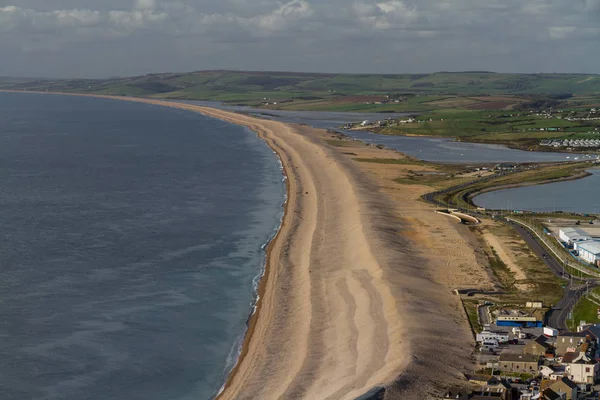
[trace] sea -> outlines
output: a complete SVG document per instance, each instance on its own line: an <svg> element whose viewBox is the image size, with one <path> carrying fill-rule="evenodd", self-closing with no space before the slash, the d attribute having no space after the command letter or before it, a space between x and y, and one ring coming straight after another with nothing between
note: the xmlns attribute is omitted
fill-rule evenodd
<svg viewBox="0 0 600 400"><path fill-rule="evenodd" d="M187 400L210 399L218 393L235 362L256 298L256 287L265 263L264 245L273 238L282 218L286 190L278 157L251 130L194 113L160 106L104 99L42 94L0 93L0 399L5 400Z"/></svg>

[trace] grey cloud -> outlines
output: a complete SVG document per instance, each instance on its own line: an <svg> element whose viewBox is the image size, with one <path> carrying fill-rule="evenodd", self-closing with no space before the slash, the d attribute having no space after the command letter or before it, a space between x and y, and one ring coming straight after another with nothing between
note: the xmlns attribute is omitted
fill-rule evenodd
<svg viewBox="0 0 600 400"><path fill-rule="evenodd" d="M156 71L179 71L213 68L305 70L331 72L417 72L458 69L484 69L502 71L568 71L591 72L590 66L598 65L598 52L600 0L382 0L113 0L0 0L0 51L7 56L0 64L0 75L19 74L78 76L126 75Z"/></svg>

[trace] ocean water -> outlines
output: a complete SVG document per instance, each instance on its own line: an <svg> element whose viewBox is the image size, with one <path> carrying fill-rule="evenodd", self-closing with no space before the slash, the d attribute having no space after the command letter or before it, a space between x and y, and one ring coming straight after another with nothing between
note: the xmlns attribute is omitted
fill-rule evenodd
<svg viewBox="0 0 600 400"><path fill-rule="evenodd" d="M282 216L285 190L279 163L272 151L252 131L190 112L122 101L51 95L0 93L0 399L113 400L194 400L211 398L217 393L234 361L255 296L254 289L266 257L261 247L273 236Z"/></svg>
<svg viewBox="0 0 600 400"><path fill-rule="evenodd" d="M589 172L593 174L581 179L547 184L506 189L484 193L474 198L473 202L479 206L491 209L516 210L523 210L539 212L550 212L559 211L589 214L600 214L600 169L590 169Z"/></svg>

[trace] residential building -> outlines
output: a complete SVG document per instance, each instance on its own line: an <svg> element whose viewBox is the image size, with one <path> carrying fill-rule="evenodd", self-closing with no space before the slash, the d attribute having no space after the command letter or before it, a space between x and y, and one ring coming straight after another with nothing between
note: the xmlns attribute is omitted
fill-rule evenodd
<svg viewBox="0 0 600 400"><path fill-rule="evenodd" d="M600 365L593 359L587 356L583 350L579 352L570 352L565 354L562 359L562 364L565 365L565 372L571 380L577 383L595 384L600 377Z"/></svg>
<svg viewBox="0 0 600 400"><path fill-rule="evenodd" d="M495 385L499 383L500 382L496 377L489 375L481 375L477 374L472 376L469 379L469 383L481 386L491 385Z"/></svg>
<svg viewBox="0 0 600 400"><path fill-rule="evenodd" d="M552 347L548 343L548 338L542 335L540 335L534 340L526 344L523 350L523 354L528 354L540 356L544 356L549 353L552 353L553 351Z"/></svg>
<svg viewBox="0 0 600 400"><path fill-rule="evenodd" d="M535 355L527 354L501 353L499 360L499 365L500 369L504 372L509 372L530 373L534 374L537 373L539 365L539 356Z"/></svg>
<svg viewBox="0 0 600 400"><path fill-rule="evenodd" d="M502 400L513 400L512 391L511 385L506 382L501 382L495 385L487 385L473 390L471 399L480 396L492 397L498 398Z"/></svg>
<svg viewBox="0 0 600 400"><path fill-rule="evenodd" d="M558 335L555 344L555 354L558 356L562 356L569 352L573 352L577 351L578 347L582 344L588 339L588 335L582 331L577 333L572 333L565 335Z"/></svg>
<svg viewBox="0 0 600 400"><path fill-rule="evenodd" d="M579 392L579 388L577 384L568 378L564 377L558 380L543 381L541 384L541 389L542 391L549 388L558 394L565 394L565 400L578 400Z"/></svg>
<svg viewBox="0 0 600 400"><path fill-rule="evenodd" d="M557 393L550 388L548 388L540 393L539 399L542 400L566 400L566 394L561 394Z"/></svg>
<svg viewBox="0 0 600 400"><path fill-rule="evenodd" d="M575 244L575 249L579 252L579 257L587 262L592 264L596 264L600 259L600 241L594 240L590 240L588 241Z"/></svg>
<svg viewBox="0 0 600 400"><path fill-rule="evenodd" d="M587 232L582 229L578 228L561 228L559 231L559 239L569 245L573 245L574 243L592 240L592 238Z"/></svg>
<svg viewBox="0 0 600 400"><path fill-rule="evenodd" d="M563 365L551 365L547 366L545 365L541 367L539 371L541 376L545 379L554 381L562 378L565 374L565 369Z"/></svg>

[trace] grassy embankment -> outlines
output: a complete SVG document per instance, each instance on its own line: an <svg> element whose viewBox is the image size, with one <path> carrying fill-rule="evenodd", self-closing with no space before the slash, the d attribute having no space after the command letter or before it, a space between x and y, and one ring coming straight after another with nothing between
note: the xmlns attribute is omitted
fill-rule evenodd
<svg viewBox="0 0 600 400"><path fill-rule="evenodd" d="M600 323L600 318L598 318L598 310L600 307L600 288L596 288L589 291L588 296L585 296L580 299L573 309L572 314L573 318L567 322L569 328L574 330L581 320L590 323Z"/></svg>
<svg viewBox="0 0 600 400"><path fill-rule="evenodd" d="M460 208L472 208L476 207L472 202L472 198L485 191L494 190L504 188L554 182L568 179L585 174L585 169L593 166L588 162L553 164L533 167L525 170L491 178L489 180L481 182L476 182L471 185L436 196L436 200Z"/></svg>

